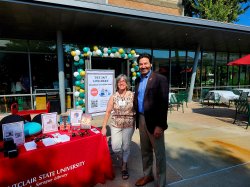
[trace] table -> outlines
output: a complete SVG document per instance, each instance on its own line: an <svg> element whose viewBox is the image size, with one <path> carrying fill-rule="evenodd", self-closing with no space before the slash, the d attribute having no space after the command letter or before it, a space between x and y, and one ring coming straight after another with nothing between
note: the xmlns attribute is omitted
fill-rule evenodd
<svg viewBox="0 0 250 187"><path fill-rule="evenodd" d="M248 92L248 96L250 96L250 88L238 88L233 90L238 90L244 92Z"/></svg>
<svg viewBox="0 0 250 187"><path fill-rule="evenodd" d="M225 90L211 90L207 93L210 94L212 94L212 96L216 97L220 96L220 102L225 103L229 103L230 100L238 99L239 97L240 96L235 94L231 91ZM217 99L219 98L214 98Z"/></svg>
<svg viewBox="0 0 250 187"><path fill-rule="evenodd" d="M15 158L4 157L2 152L0 152L0 187L15 186L54 186L72 186L76 187L85 186L92 186L98 183L105 183L105 179L113 179L114 175L113 173L112 162L108 148L106 137L101 134L102 133L96 134L90 131L90 134L83 137L78 136L70 138L72 139L68 142L62 143L46 147L41 143L38 144L38 149L30 151L25 150L24 146L19 147L19 155Z"/></svg>

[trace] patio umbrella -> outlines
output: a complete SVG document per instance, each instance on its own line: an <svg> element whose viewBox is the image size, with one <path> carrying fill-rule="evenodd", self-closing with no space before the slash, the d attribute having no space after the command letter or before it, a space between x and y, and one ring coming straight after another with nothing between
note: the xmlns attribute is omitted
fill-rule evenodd
<svg viewBox="0 0 250 187"><path fill-rule="evenodd" d="M240 58L228 63L227 65L232 66L246 65L250 65L250 54L249 54L245 56L241 58Z"/></svg>
<svg viewBox="0 0 250 187"><path fill-rule="evenodd" d="M188 72L186 73L192 72L192 68L187 68L183 70L179 73L183 73Z"/></svg>

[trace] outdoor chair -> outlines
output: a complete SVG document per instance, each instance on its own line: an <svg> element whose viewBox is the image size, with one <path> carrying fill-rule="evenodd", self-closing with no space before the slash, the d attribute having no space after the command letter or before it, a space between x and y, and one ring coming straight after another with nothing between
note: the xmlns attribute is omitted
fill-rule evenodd
<svg viewBox="0 0 250 187"><path fill-rule="evenodd" d="M172 110L174 105L178 106L177 107L177 112L178 110L180 105L182 105L182 111L184 114L184 110L183 103L184 102L182 96L178 94L172 94L170 98L169 104L170 112L170 114Z"/></svg>
<svg viewBox="0 0 250 187"><path fill-rule="evenodd" d="M206 97L210 89L206 88L202 88L201 90L200 99L200 103L203 104L204 100L205 98L206 100ZM203 106L203 105L202 104L202 106Z"/></svg>
<svg viewBox="0 0 250 187"><path fill-rule="evenodd" d="M188 100L188 92L186 91L180 91L178 94L180 100L184 102L183 103L185 102L186 103L186 107L188 108L188 104L187 106Z"/></svg>
<svg viewBox="0 0 250 187"><path fill-rule="evenodd" d="M241 100L247 99L249 92L245 92L238 90L234 90L234 92L233 90L234 94L239 95L239 99L237 99L229 100L229 106L227 107L230 107L230 104L233 103L234 103L235 106L235 102L238 102L236 101L240 99Z"/></svg>
<svg viewBox="0 0 250 187"><path fill-rule="evenodd" d="M244 93L244 96L239 98L240 99L235 100L235 104L236 108L235 116L233 124L235 124L237 120L239 114L243 114L247 115L247 120L248 118L246 129L247 129L250 124L250 102L247 97L243 97L246 95Z"/></svg>

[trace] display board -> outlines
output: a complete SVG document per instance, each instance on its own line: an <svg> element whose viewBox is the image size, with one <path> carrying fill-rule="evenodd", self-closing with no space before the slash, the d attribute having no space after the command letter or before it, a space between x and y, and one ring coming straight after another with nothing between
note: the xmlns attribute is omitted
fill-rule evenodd
<svg viewBox="0 0 250 187"><path fill-rule="evenodd" d="M85 99L86 105L86 113L93 115L91 116L97 115L101 115L105 113L108 101L110 97L114 92L115 78L115 71L113 70L97 70L91 69L93 70L86 69L86 77L85 81L86 91L87 94Z"/></svg>

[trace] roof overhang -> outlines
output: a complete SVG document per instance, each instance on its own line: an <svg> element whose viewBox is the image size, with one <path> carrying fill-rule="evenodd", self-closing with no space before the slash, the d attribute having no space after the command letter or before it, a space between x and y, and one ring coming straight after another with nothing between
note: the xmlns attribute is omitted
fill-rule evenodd
<svg viewBox="0 0 250 187"><path fill-rule="evenodd" d="M141 48L192 50L196 50L198 43L203 51L220 51L246 53L250 53L250 27L233 24L229 24L218 22L181 16L175 16L137 10L87 2L68 0L54 0L52 4L51 1L25 1L3 0L0 3L0 38L32 39L39 40L56 40L56 34L58 30L62 30L64 42L88 44L94 44L106 46L117 46Z"/></svg>

